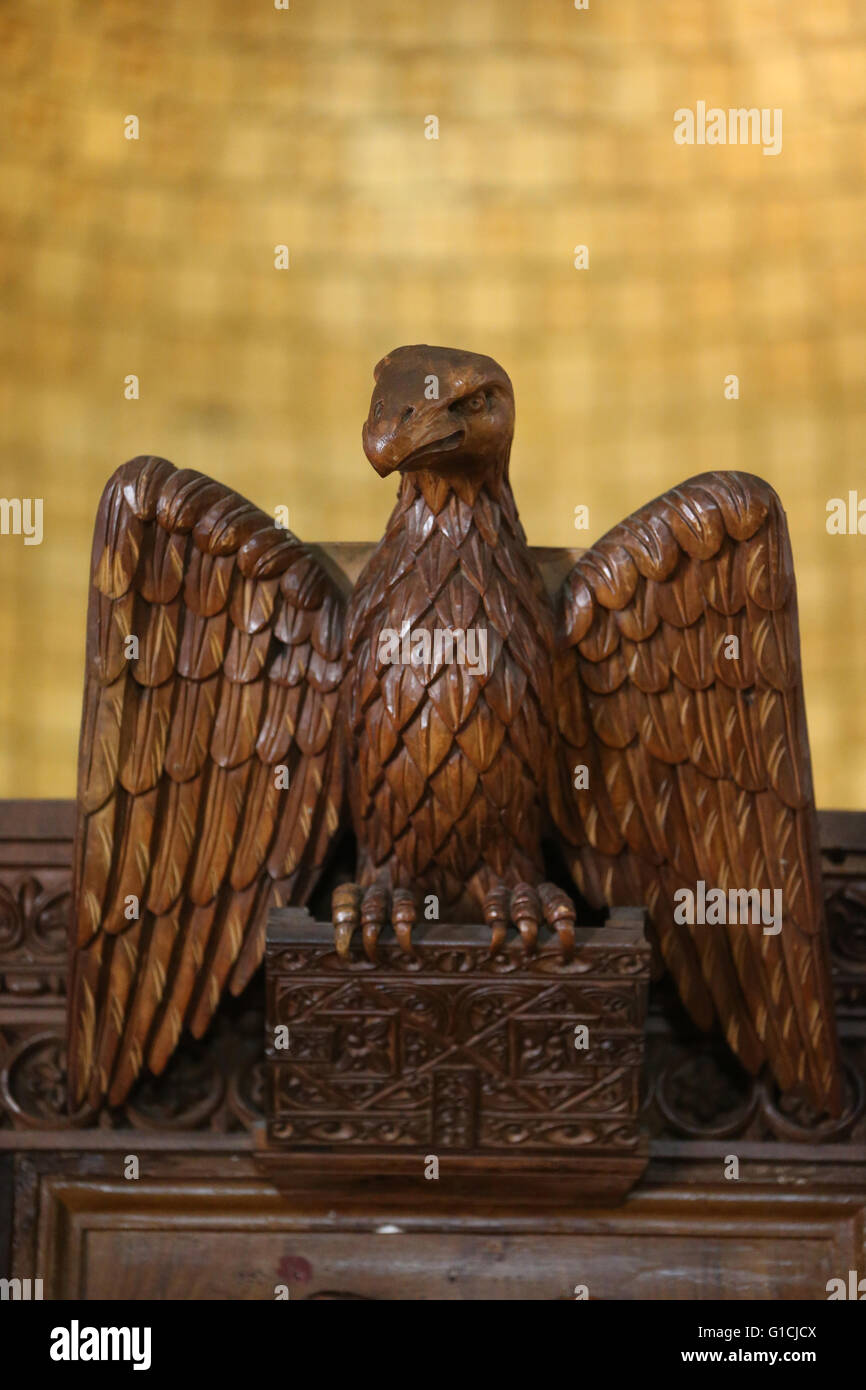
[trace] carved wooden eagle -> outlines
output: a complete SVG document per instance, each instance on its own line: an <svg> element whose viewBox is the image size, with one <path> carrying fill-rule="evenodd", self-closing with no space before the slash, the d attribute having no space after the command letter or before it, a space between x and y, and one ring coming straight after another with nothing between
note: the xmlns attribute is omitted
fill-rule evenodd
<svg viewBox="0 0 866 1390"><path fill-rule="evenodd" d="M407 951L422 901L435 894L441 920L486 920L496 950L514 925L530 951L541 927L572 949L575 909L568 894L546 879L543 839L556 837L575 883L591 905L646 904L659 954L692 1018L705 1030L719 1022L732 1049L752 1073L767 1062L781 1088L798 1090L822 1111L839 1112L840 1084L801 674L795 587L786 519L774 490L757 478L736 472L695 476L634 513L576 559L552 599L525 538L507 474L515 411L510 378L488 356L417 345L398 349L380 361L362 443L379 475L399 474L398 502L350 594L319 547L308 547L226 486L156 457L134 458L111 477L99 506L93 548L79 779L71 981L69 1071L72 1104L120 1103L143 1068L162 1070L185 1028L203 1033L225 988L240 992L262 960L266 906L307 901L340 829L350 823L357 841L357 880L334 891L336 949L347 956L355 930L370 958L387 922ZM691 922L677 904L695 888L781 891L783 925Z"/></svg>

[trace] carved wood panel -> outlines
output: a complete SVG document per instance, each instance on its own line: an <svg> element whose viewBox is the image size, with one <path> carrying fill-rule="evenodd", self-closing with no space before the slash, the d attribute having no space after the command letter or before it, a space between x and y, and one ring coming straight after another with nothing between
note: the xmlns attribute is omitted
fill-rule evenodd
<svg viewBox="0 0 866 1390"><path fill-rule="evenodd" d="M537 1156L555 1157L561 1171L581 1169L583 1153L591 1153L596 1188L603 1159L622 1160L609 1166L609 1190L620 1190L644 1168L646 1156L638 1121L650 955L640 913L616 913L605 928L578 930L575 957L565 963L555 942L526 960L520 946L492 957L486 928L435 926L415 930L413 957L382 941L376 968L362 956L343 963L334 952L332 928L299 909L282 909L270 913L266 962L268 1106L267 1143L270 1150L293 1156L300 1151L338 1151L377 1156L379 1172L388 1172L401 1153L415 1155L419 1170L425 1155L449 1155L451 1171L471 1164L481 1172L487 1157L497 1155L499 1168L532 1171Z"/></svg>
<svg viewBox="0 0 866 1390"><path fill-rule="evenodd" d="M571 1299L582 1284L592 1299L825 1299L827 1280L866 1270L866 1195L845 1188L822 1194L790 1191L782 1202L772 1185L737 1190L720 1184L687 1188L649 1183L629 1195L624 1205L584 1211L562 1208L515 1220L477 1203L469 1223L463 1210L421 1216L399 1205L334 1216L334 1194L301 1189L286 1196L256 1175L249 1158L152 1155L138 1184L122 1180L119 1156L21 1156L19 1162L19 1210L34 1214L19 1221L15 1269L20 1277L44 1277L46 1298L147 1299L151 1298L274 1299L277 1285L286 1285L291 1299L348 1296L382 1299Z"/></svg>

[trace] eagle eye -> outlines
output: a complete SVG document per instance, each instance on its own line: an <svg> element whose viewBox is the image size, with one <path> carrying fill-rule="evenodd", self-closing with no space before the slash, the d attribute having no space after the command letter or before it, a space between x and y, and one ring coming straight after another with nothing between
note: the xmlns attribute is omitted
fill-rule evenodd
<svg viewBox="0 0 866 1390"><path fill-rule="evenodd" d="M477 413L489 406L490 402L489 394L483 390L479 390L472 395L456 401L449 409L463 413Z"/></svg>

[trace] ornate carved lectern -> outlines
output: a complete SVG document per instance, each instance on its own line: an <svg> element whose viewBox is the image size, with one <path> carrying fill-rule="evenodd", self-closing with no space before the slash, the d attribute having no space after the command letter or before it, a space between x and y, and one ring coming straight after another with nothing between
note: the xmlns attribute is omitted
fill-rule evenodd
<svg viewBox="0 0 866 1390"><path fill-rule="evenodd" d="M519 942L503 953L492 954L485 926L425 924L415 930L411 957L394 942L381 939L376 967L361 952L347 962L338 958L330 923L316 923L304 909L282 909L270 914L266 954L267 1125L260 1162L275 1181L291 1180L303 1169L329 1174L347 1188L355 1177L361 1187L399 1177L422 1198L426 1181L461 1178L461 1192L519 1203L555 1190L571 1201L619 1200L647 1166L648 1148L638 1123L650 957L641 910L615 909L603 927L577 929L574 954L566 961L553 941L527 959Z"/></svg>

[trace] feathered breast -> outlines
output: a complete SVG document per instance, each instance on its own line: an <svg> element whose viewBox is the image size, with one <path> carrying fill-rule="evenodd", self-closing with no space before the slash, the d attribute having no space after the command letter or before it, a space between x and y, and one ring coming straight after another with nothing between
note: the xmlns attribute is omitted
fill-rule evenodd
<svg viewBox="0 0 866 1390"><path fill-rule="evenodd" d="M350 800L363 863L369 877L378 867L396 859L394 881L441 892L450 906L465 901L465 886L482 862L499 874L518 865L524 874L541 867L537 857L527 859L526 846L539 844L541 824L540 789L552 744L553 618L541 577L527 546L507 483L493 495L486 487L470 502L451 490L437 511L418 488L404 486L383 538L358 581L348 612L346 712L350 728Z"/></svg>

